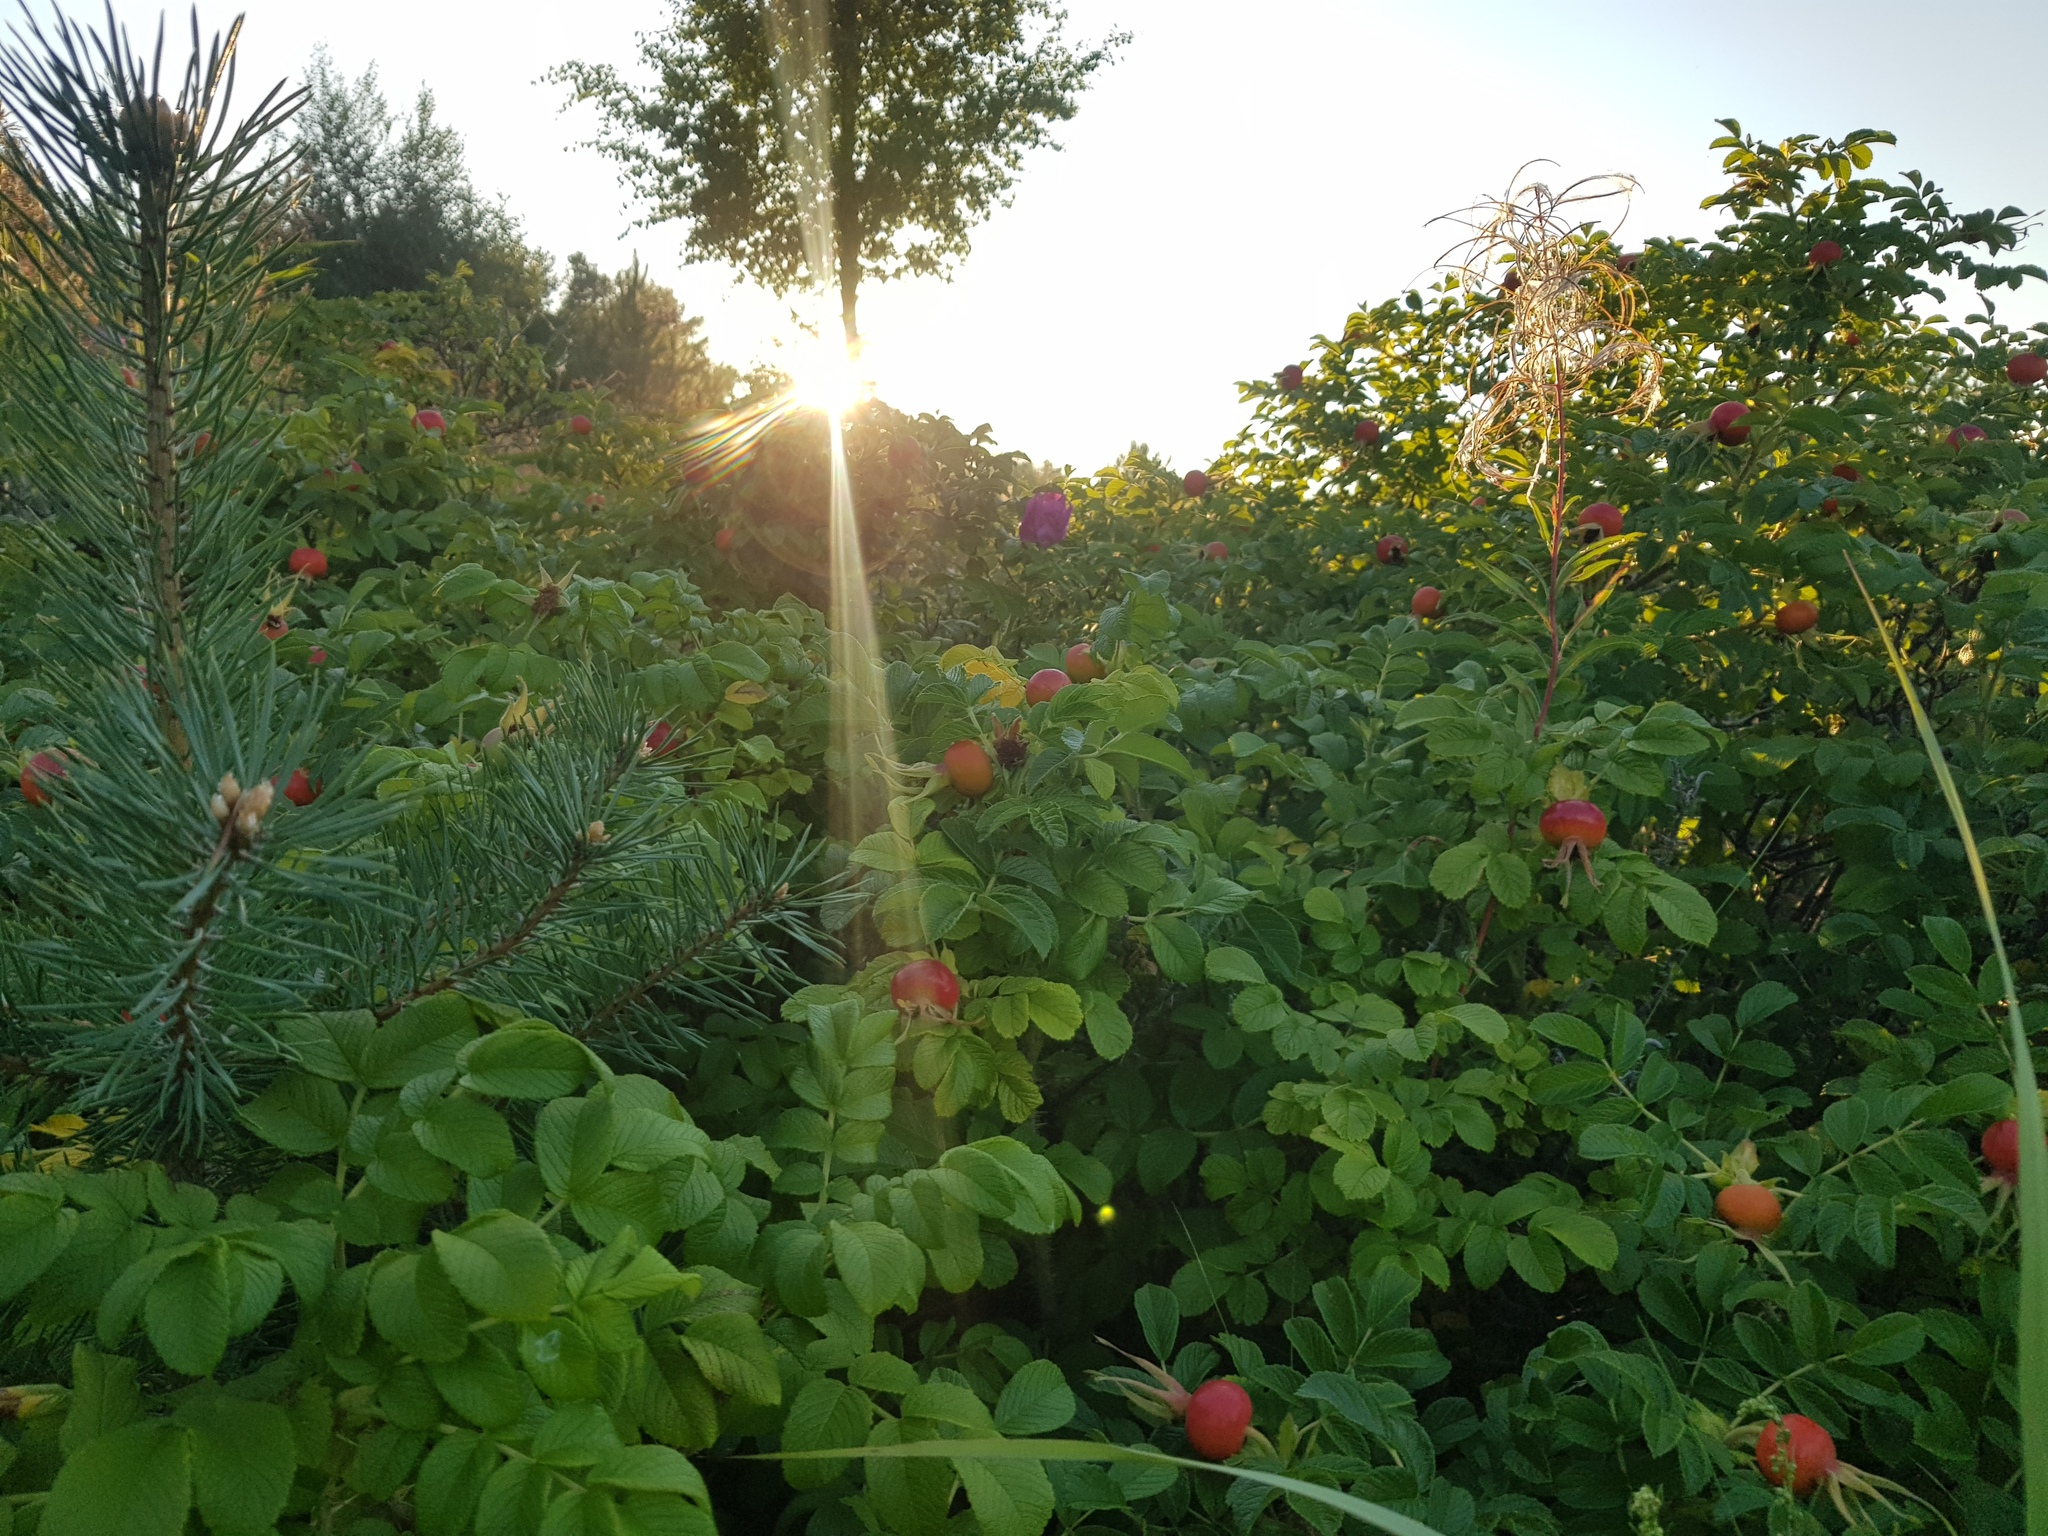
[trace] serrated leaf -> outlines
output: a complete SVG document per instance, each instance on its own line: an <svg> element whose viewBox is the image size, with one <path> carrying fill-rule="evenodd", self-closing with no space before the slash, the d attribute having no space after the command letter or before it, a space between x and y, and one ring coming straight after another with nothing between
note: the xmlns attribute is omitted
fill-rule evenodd
<svg viewBox="0 0 2048 1536"><path fill-rule="evenodd" d="M1429 877L1432 887L1450 899L1458 900L1469 894L1486 874L1492 850L1484 839L1475 838L1439 852L1431 865Z"/></svg>
<svg viewBox="0 0 2048 1536"><path fill-rule="evenodd" d="M191 1435L163 1419L152 1419L101 1435L66 1460L58 1473L40 1518L39 1536L177 1536L184 1529L192 1495Z"/></svg>
<svg viewBox="0 0 2048 1536"><path fill-rule="evenodd" d="M1664 924L1673 934L1691 944L1703 946L1711 943L1718 930L1718 922L1713 907L1699 890L1684 881L1668 877L1651 884L1647 891L1648 902Z"/></svg>
<svg viewBox="0 0 2048 1536"><path fill-rule="evenodd" d="M514 1321L543 1321L549 1316L561 1285L561 1258L548 1234L535 1224L509 1211L495 1210L478 1215L454 1231L436 1231L431 1235L435 1254L452 1285L467 1303L487 1316Z"/></svg>
<svg viewBox="0 0 2048 1536"><path fill-rule="evenodd" d="M1006 1436L1046 1434L1066 1426L1078 1410L1078 1404L1059 1367L1047 1359L1028 1361L1004 1387L994 1411L995 1428Z"/></svg>
<svg viewBox="0 0 2048 1536"><path fill-rule="evenodd" d="M289 1416L277 1405L213 1395L184 1406L176 1417L192 1434L191 1461L194 1497L200 1513L215 1536L261 1536L272 1529L288 1499L297 1464L296 1443Z"/></svg>

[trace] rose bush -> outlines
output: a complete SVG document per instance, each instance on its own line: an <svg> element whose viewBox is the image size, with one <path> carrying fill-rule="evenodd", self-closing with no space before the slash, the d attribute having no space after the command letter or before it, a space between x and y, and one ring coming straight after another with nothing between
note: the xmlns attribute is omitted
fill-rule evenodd
<svg viewBox="0 0 2048 1536"><path fill-rule="evenodd" d="M1953 297L1990 313L2017 214L1955 215L1929 183L1867 176L1874 135L1762 145L1729 126L1730 226L1711 242L1652 241L1629 260L1667 397L1650 420L1622 419L1623 385L1600 381L1570 414L1570 513L1604 502L1623 531L1587 551L1582 595L1610 580L1544 709L1549 630L1501 576L1542 546L1530 508L1456 465L1467 385L1488 383L1500 294L1454 283L1356 312L1307 359L1245 389L1253 423L1191 484L1142 455L1062 488L1061 539L1031 470L946 422L871 408L848 427L898 738L888 825L836 852L831 917L873 944L768 1009L697 1008L651 1062L537 1028L507 999L451 989L447 1027L388 1065L337 1012L243 1118L254 1143L178 1177L60 1156L80 1131L45 1118L0 1186L0 1282L18 1315L22 1387L0 1489L58 1529L113 1529L82 1491L160 1467L213 1531L280 1521L484 1533L590 1528L800 1527L813 1532L1339 1530L1343 1517L1299 1494L1154 1463L749 1455L1052 1436L1207 1452L1387 1506L1442 1532L1810 1531L1836 1518L1760 1451L1819 1426L1850 1498L1895 1482L1974 1536L2017 1525L2016 1205L1974 1150L2014 1106L1987 946L1958 843L1843 557L1864 573L1953 753L2028 1001L2042 990L2047 559L2039 381L2007 365L2042 338L1931 317ZM271 504L331 566L293 589L281 667L325 672L418 784L448 779L597 657L704 753L697 796L825 826L831 685L818 585L820 445L797 420L671 496L659 432L589 400L510 405L457 383L441 337L307 357ZM1195 1386L1226 1376L1250 1395L1246 1435L1143 1410L1116 1383L1150 1381L1097 1334ZM4 720L24 754L65 744L32 625L10 624ZM1028 702L1024 682L1081 643L1105 672ZM235 1503L221 1469L240 1438L275 1453ZM1748 406L1739 445L1704 425L1728 399ZM0 846L16 901L34 888L30 855ZM1818 613L1797 635L1774 621L1795 601Z"/></svg>

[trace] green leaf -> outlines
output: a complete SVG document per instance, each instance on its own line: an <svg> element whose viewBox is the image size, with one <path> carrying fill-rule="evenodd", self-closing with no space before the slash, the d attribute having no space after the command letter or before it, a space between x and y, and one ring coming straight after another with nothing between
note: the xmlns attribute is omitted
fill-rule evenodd
<svg viewBox="0 0 2048 1536"><path fill-rule="evenodd" d="M462 1356L467 1348L469 1315L461 1296L447 1276L432 1249L424 1254L408 1253L380 1261L369 1286L368 1310L379 1334L403 1351L425 1361L452 1361Z"/></svg>
<svg viewBox="0 0 2048 1536"><path fill-rule="evenodd" d="M1133 1030L1130 1020L1117 1002L1104 993L1091 990L1084 997L1084 1014L1089 1042L1096 1055L1105 1060L1118 1060L1129 1050L1133 1041Z"/></svg>
<svg viewBox="0 0 2048 1536"><path fill-rule="evenodd" d="M1157 738L1140 734L1128 733L1114 738L1103 749L1103 756L1125 758L1134 763L1161 767L1180 779L1192 781L1197 777L1196 771L1179 751Z"/></svg>
<svg viewBox="0 0 2048 1536"><path fill-rule="evenodd" d="M1913 1117L1936 1125L1961 1116L1994 1114L2004 1109L2012 1097L2011 1089L2004 1081L1985 1073L1972 1072L1962 1074L1935 1089L1920 1101L1913 1111Z"/></svg>
<svg viewBox="0 0 2048 1536"><path fill-rule="evenodd" d="M1486 874L1493 851L1485 839L1476 838L1441 851L1432 862L1429 876L1432 887L1450 899L1458 900L1470 894Z"/></svg>
<svg viewBox="0 0 2048 1536"><path fill-rule="evenodd" d="M641 1444L625 1446L604 1456L591 1470L590 1483L593 1487L617 1489L621 1491L679 1497L708 1513L711 1507L708 1492L699 1473L686 1457L667 1447Z"/></svg>
<svg viewBox="0 0 2048 1536"><path fill-rule="evenodd" d="M1646 893L1650 905L1665 925L1673 934L1691 944L1704 946L1711 943L1718 930L1718 922L1712 906L1697 888L1674 877L1664 877L1651 884Z"/></svg>
<svg viewBox="0 0 2048 1536"><path fill-rule="evenodd" d="M1533 891L1533 878L1526 860L1521 854L1509 851L1491 854L1485 862L1485 879L1492 894L1505 908L1518 908L1528 903Z"/></svg>
<svg viewBox="0 0 2048 1536"><path fill-rule="evenodd" d="M1924 1346L1926 1331L1919 1319L1905 1313L1892 1313L1875 1319L1856 1330L1843 1349L1850 1360L1862 1365L1877 1367L1901 1364L1919 1354Z"/></svg>
<svg viewBox="0 0 2048 1536"><path fill-rule="evenodd" d="M955 1459L954 1465L983 1536L1040 1536L1053 1515L1055 1502L1050 1481L1042 1466L1031 1462Z"/></svg>
<svg viewBox="0 0 2048 1536"><path fill-rule="evenodd" d="M77 1224L77 1214L56 1199L37 1194L11 1192L0 1196L0 1300L11 1298L40 1276L70 1244Z"/></svg>
<svg viewBox="0 0 2048 1536"><path fill-rule="evenodd" d="M535 1433L531 1448L532 1458L545 1465L574 1468L590 1466L621 1444L618 1430L602 1405L595 1402L578 1402L561 1405L548 1415Z"/></svg>
<svg viewBox="0 0 2048 1536"><path fill-rule="evenodd" d="M1083 1008L1081 996L1071 987L1063 983L1039 980L1028 991L1028 1014L1031 1022L1050 1038L1059 1041L1071 1040L1079 1031L1083 1022Z"/></svg>
<svg viewBox="0 0 2048 1536"><path fill-rule="evenodd" d="M1923 930L1944 961L1960 974L1967 976L1972 968L1972 947L1966 932L1961 924L1952 918L1937 914L1930 914L1922 918Z"/></svg>
<svg viewBox="0 0 2048 1536"><path fill-rule="evenodd" d="M832 1221L827 1232L837 1272L864 1313L874 1317L897 1305L914 1312L924 1283L924 1257L903 1233L874 1221Z"/></svg>
<svg viewBox="0 0 2048 1536"><path fill-rule="evenodd" d="M782 1429L782 1444L786 1449L802 1451L858 1447L865 1444L873 1417L873 1405L866 1393L828 1376L810 1380L791 1404ZM805 1489L821 1487L837 1478L847 1465L843 1460L786 1464L784 1472L792 1486Z"/></svg>
<svg viewBox="0 0 2048 1536"><path fill-rule="evenodd" d="M1204 973L1208 980L1218 982L1234 981L1249 984L1262 983L1267 979L1258 962L1245 950L1231 946L1220 946L1208 951L1204 965Z"/></svg>
<svg viewBox="0 0 2048 1536"><path fill-rule="evenodd" d="M1068 1424L1079 1406L1059 1367L1047 1359L1030 1360L1004 1387L994 1411L995 1426L1002 1435L1011 1436L1047 1434Z"/></svg>
<svg viewBox="0 0 2048 1536"><path fill-rule="evenodd" d="M1619 1250L1617 1238L1612 1228L1594 1214L1551 1207L1537 1212L1530 1220L1530 1229L1549 1234L1585 1263L1598 1270L1611 1269L1617 1261Z"/></svg>
<svg viewBox="0 0 2048 1536"><path fill-rule="evenodd" d="M586 1050L573 1038L549 1027L505 1027L483 1037L462 1054L462 1086L486 1098L551 1099L573 1092L593 1071Z"/></svg>
<svg viewBox="0 0 2048 1536"><path fill-rule="evenodd" d="M1775 981L1766 980L1749 987L1744 993L1738 1004L1736 1022L1739 1028L1746 1029L1761 1022L1797 1002L1797 995L1784 985Z"/></svg>
<svg viewBox="0 0 2048 1536"><path fill-rule="evenodd" d="M1147 919L1144 930L1161 972L1171 980L1186 984L1201 980L1203 976L1204 944L1196 930L1182 919L1161 916Z"/></svg>
<svg viewBox="0 0 2048 1536"><path fill-rule="evenodd" d="M427 1455L420 1467L414 1491L414 1507L420 1536L461 1536L468 1531L484 1489L502 1460L494 1444L480 1435L465 1431L444 1436Z"/></svg>
<svg viewBox="0 0 2048 1536"><path fill-rule="evenodd" d="M518 1158L505 1117L473 1097L439 1096L424 1104L410 1129L424 1150L474 1177L495 1177L509 1169Z"/></svg>
<svg viewBox="0 0 2048 1536"><path fill-rule="evenodd" d="M766 1340L754 1318L741 1312L712 1313L691 1323L681 1342L709 1383L718 1390L752 1403L771 1406L781 1401L781 1380Z"/></svg>
<svg viewBox="0 0 2048 1536"><path fill-rule="evenodd" d="M348 1106L336 1083L306 1072L288 1072L240 1110L241 1120L260 1137L283 1150L304 1156L336 1149L347 1132L350 1118Z"/></svg>
<svg viewBox="0 0 2048 1536"><path fill-rule="evenodd" d="M1484 1004L1462 1003L1441 1011L1453 1019L1481 1041L1490 1045L1500 1045L1509 1038L1510 1028L1507 1020L1496 1010Z"/></svg>
<svg viewBox="0 0 2048 1536"><path fill-rule="evenodd" d="M122 1428L94 1439L66 1461L58 1473L42 1513L38 1536L178 1536L184 1529L192 1497L191 1434L158 1418Z"/></svg>
<svg viewBox="0 0 2048 1536"><path fill-rule="evenodd" d="M1581 1133L1578 1144L1579 1155L1592 1160L1613 1160L1628 1157L1662 1158L1658 1146L1648 1134L1632 1126L1596 1123L1586 1127Z"/></svg>
<svg viewBox="0 0 2048 1536"><path fill-rule="evenodd" d="M489 1430L513 1423L526 1410L524 1380L499 1347L473 1335L463 1356L453 1361L427 1363L426 1371L437 1392L456 1411L471 1422Z"/></svg>
<svg viewBox="0 0 2048 1536"><path fill-rule="evenodd" d="M72 1396L58 1439L65 1456L72 1456L91 1441L133 1422L141 1413L136 1363L127 1357L100 1353L81 1341L72 1350Z"/></svg>
<svg viewBox="0 0 2048 1536"><path fill-rule="evenodd" d="M215 1536L260 1536L271 1529L286 1506L297 1464L296 1442L289 1416L277 1405L213 1395L181 1407L176 1420L192 1432L191 1461L194 1493L199 1512Z"/></svg>
<svg viewBox="0 0 2048 1536"><path fill-rule="evenodd" d="M1160 1285L1146 1285L1137 1292L1134 1304L1147 1344L1156 1360L1167 1361L1173 1358L1181 1320L1180 1307L1171 1290Z"/></svg>
<svg viewBox="0 0 2048 1536"><path fill-rule="evenodd" d="M378 1029L365 1046L360 1061L360 1081L369 1088L399 1088L419 1076L452 1069L463 1046L477 1037L474 1016L467 1000L454 990L445 990L408 1005Z"/></svg>
<svg viewBox="0 0 2048 1536"><path fill-rule="evenodd" d="M167 1365L190 1376L209 1376L224 1354L229 1335L230 1301L226 1243L214 1238L166 1264L150 1287L144 1305L145 1327L151 1342Z"/></svg>
<svg viewBox="0 0 2048 1536"><path fill-rule="evenodd" d="M561 1280L561 1258L552 1241L539 1226L508 1211L496 1210L477 1216L454 1231L437 1231L431 1235L435 1253L450 1282L466 1302L487 1316L516 1321L544 1321L557 1298Z"/></svg>

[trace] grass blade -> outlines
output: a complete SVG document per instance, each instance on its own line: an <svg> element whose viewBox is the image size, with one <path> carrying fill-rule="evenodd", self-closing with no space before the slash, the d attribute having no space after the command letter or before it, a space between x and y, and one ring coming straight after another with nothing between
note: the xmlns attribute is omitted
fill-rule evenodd
<svg viewBox="0 0 2048 1536"><path fill-rule="evenodd" d="M765 1454L742 1459L797 1460L896 1459L958 1459L1028 1461L1115 1461L1169 1466L1225 1475L1317 1502L1395 1536L1441 1536L1432 1528L1402 1514L1336 1490L1258 1468L1180 1458L1147 1448L1092 1441L1055 1439L980 1439L920 1441L892 1445Z"/></svg>
<svg viewBox="0 0 2048 1536"><path fill-rule="evenodd" d="M1987 878L1965 809L1938 738L1885 623L1853 561L1845 556L1905 697L1962 842L1989 933L2005 997L2016 1095L2021 1165L2017 1204L2021 1233L2018 1387L2027 1536L2048 1536L2048 1148L2027 1033Z"/></svg>

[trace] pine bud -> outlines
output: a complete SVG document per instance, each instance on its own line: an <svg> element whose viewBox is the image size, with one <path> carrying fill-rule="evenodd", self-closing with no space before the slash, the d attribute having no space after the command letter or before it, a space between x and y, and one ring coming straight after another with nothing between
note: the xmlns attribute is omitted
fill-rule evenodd
<svg viewBox="0 0 2048 1536"><path fill-rule="evenodd" d="M235 830L238 840L245 844L253 843L260 834L262 825L261 817L252 810L246 809L237 812L235 819Z"/></svg>
<svg viewBox="0 0 2048 1536"><path fill-rule="evenodd" d="M217 793L210 798L210 813L217 824L225 824L232 814L232 808L222 794Z"/></svg>
<svg viewBox="0 0 2048 1536"><path fill-rule="evenodd" d="M242 796L242 789L233 772L228 772L223 775L217 787L219 797L224 800L229 807L233 808Z"/></svg>
<svg viewBox="0 0 2048 1536"><path fill-rule="evenodd" d="M593 820L586 829L586 841L594 846L602 845L608 841L608 835L602 820Z"/></svg>
<svg viewBox="0 0 2048 1536"><path fill-rule="evenodd" d="M275 799L275 787L266 781L255 785L243 795L239 808L242 813L252 815L260 821L273 806Z"/></svg>

